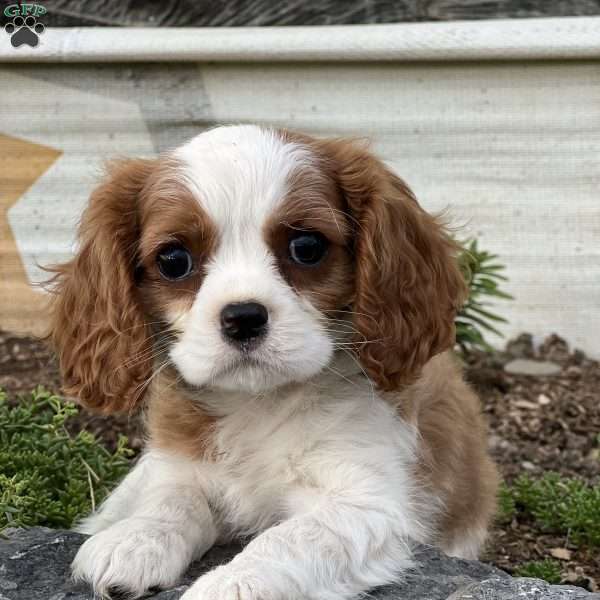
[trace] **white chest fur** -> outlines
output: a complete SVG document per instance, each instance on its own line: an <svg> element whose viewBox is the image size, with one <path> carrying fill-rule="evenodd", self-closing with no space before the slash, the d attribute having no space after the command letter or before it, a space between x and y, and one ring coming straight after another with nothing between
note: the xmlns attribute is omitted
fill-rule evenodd
<svg viewBox="0 0 600 600"><path fill-rule="evenodd" d="M411 494L410 482L416 456L416 434L373 390L366 379L359 375L340 376L332 373L324 375L308 384L291 386L270 394L252 398L219 394L205 400L214 410L227 413L219 419L216 431L214 453L217 462L210 467L211 488L215 491L211 501L222 522L224 534L254 534L293 514L309 510L323 497L344 493L350 486L359 496L361 484L387 488L385 496L401 501Z"/></svg>
<svg viewBox="0 0 600 600"><path fill-rule="evenodd" d="M221 595L225 588L237 594L240 586L252 585L257 594L247 598L274 597L346 600L368 587L391 581L410 564L410 541L430 542L431 526L438 506L413 474L417 457L417 431L401 420L392 407L376 394L362 375L330 373L307 382L255 397L228 394L224 392L205 393L197 399L218 414L210 459L194 460L151 448L99 510L82 523L79 531L94 534L81 548L72 567L76 576L91 581L96 589L104 592L117 583L141 594L150 584L164 586L174 583L192 559L205 553L214 543L242 535L260 534L229 564L200 579L185 596L194 599L247 596ZM120 558L134 555L140 560L129 568L121 568ZM281 567L276 578L267 575L264 563ZM324 556L328 558L331 572L322 570Z"/></svg>

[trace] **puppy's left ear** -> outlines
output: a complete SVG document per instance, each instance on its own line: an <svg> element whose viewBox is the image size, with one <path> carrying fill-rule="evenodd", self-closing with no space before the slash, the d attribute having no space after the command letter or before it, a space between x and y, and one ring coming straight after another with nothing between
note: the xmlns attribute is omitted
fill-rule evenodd
<svg viewBox="0 0 600 600"><path fill-rule="evenodd" d="M426 362L435 355L453 346L455 342L454 317L467 296L466 284L456 259L458 248L439 221L422 209L408 186L363 147L353 142L336 140L328 142L327 154L333 158L333 166L355 228L356 277L353 310L354 326L363 338L358 340L358 356L364 368L380 389L395 390L415 380Z"/></svg>

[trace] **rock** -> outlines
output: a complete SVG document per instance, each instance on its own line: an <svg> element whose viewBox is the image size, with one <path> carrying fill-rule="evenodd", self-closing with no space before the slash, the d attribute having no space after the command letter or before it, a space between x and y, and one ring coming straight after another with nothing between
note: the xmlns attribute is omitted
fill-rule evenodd
<svg viewBox="0 0 600 600"><path fill-rule="evenodd" d="M422 546L416 550L417 566L406 574L400 583L379 588L368 596L374 600L509 600L514 598L560 600L600 600L600 594L590 594L578 588L562 586L551 586L542 581L533 579L514 579L502 571L483 563L447 557L434 548ZM93 600L93 595L87 585L70 581L69 565L86 536L68 531L59 531L42 528L34 528L27 530L7 530L7 540L0 539L0 600ZM177 587L159 592L149 597L155 600L176 600L198 576L217 565L229 560L240 550L239 546L215 547L200 561L194 564Z"/></svg>
<svg viewBox="0 0 600 600"><path fill-rule="evenodd" d="M572 557L572 553L569 549L562 547L558 547L556 548L552 548L550 551L551 556L560 560L566 561L570 561Z"/></svg>
<svg viewBox="0 0 600 600"><path fill-rule="evenodd" d="M512 358L531 358L535 355L532 335L528 333L522 333L516 338L507 342L506 347L506 351Z"/></svg>
<svg viewBox="0 0 600 600"><path fill-rule="evenodd" d="M527 359L516 359L507 363L504 367L504 369L507 373L515 375L542 376L551 376L559 374L561 372L561 368L558 364L548 361L539 361Z"/></svg>
<svg viewBox="0 0 600 600"><path fill-rule="evenodd" d="M517 599L528 600L600 600L600 594L590 593L580 588L569 586L561 586L551 585L541 580L528 578L510 578L490 579L479 582L473 583L451 595L447 600L513 600Z"/></svg>
<svg viewBox="0 0 600 600"><path fill-rule="evenodd" d="M569 357L569 347L567 342L562 338L555 334L551 334L539 345L539 354L546 359L558 362L566 361Z"/></svg>

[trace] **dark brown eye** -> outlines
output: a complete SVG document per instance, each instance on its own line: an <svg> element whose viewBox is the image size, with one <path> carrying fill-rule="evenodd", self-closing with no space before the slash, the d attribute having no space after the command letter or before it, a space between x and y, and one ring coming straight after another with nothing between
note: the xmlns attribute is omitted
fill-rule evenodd
<svg viewBox="0 0 600 600"><path fill-rule="evenodd" d="M317 264L322 260L326 253L329 245L328 240L321 233L314 231L296 231L290 239L289 244L289 255L291 260L298 264L308 266L313 266Z"/></svg>
<svg viewBox="0 0 600 600"><path fill-rule="evenodd" d="M179 244L169 244L160 249L156 260L160 273L165 279L173 281L181 279L187 276L192 272L193 266L193 261L190 252L183 246Z"/></svg>

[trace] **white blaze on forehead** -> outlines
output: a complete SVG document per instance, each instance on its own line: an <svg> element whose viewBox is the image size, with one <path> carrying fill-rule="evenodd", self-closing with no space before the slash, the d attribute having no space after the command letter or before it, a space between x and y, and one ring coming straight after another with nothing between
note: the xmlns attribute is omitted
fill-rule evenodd
<svg viewBox="0 0 600 600"><path fill-rule="evenodd" d="M238 235L251 229L258 230L277 205L283 201L288 190L288 180L296 169L312 164L312 156L308 149L296 143L284 141L279 133L273 130L252 125L221 127L202 133L177 150L175 154L184 164L184 174L191 189L222 235Z"/></svg>

